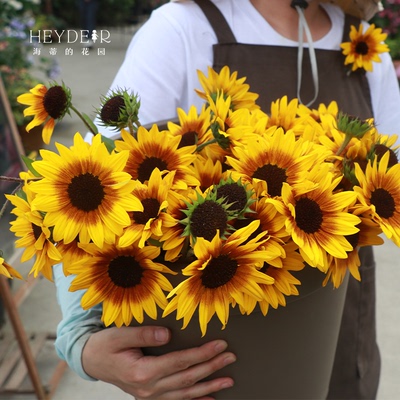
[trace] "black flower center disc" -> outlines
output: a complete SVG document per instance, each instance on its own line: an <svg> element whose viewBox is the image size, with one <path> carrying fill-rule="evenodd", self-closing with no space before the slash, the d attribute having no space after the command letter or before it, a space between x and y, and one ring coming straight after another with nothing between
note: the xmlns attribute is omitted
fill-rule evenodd
<svg viewBox="0 0 400 400"><path fill-rule="evenodd" d="M32 228L33 234L35 238L35 240L38 240L40 237L42 233L42 229L41 227L36 225L32 223Z"/></svg>
<svg viewBox="0 0 400 400"><path fill-rule="evenodd" d="M43 106L47 113L51 118L56 119L60 118L64 113L66 109L67 105L67 96L64 90L61 86L54 86L50 87L44 96L43 101Z"/></svg>
<svg viewBox="0 0 400 400"><path fill-rule="evenodd" d="M193 131L187 131L189 132L185 132L181 137L181 140L178 147L179 148L196 145L195 144L197 143L197 132Z"/></svg>
<svg viewBox="0 0 400 400"><path fill-rule="evenodd" d="M68 186L67 192L72 205L78 209L87 212L96 210L102 202L105 196L104 188L99 178L90 173L85 173L73 177Z"/></svg>
<svg viewBox="0 0 400 400"><path fill-rule="evenodd" d="M154 169L157 168L161 171L162 171L166 170L168 166L166 162L163 160L159 158L155 157L146 157L141 163L138 168L137 175L138 173L138 175L137 179L142 183L148 181Z"/></svg>
<svg viewBox="0 0 400 400"><path fill-rule="evenodd" d="M208 288L213 289L220 287L229 282L234 276L237 270L238 266L237 262L226 255L221 255L217 258L214 258L209 262L207 266L203 271L201 279L203 286Z"/></svg>
<svg viewBox="0 0 400 400"><path fill-rule="evenodd" d="M224 233L227 226L227 217L226 212L222 206L211 200L206 200L204 203L200 204L194 209L190 218L190 229L192 234L196 237L202 237L209 241L213 239L218 229L219 229L221 235Z"/></svg>
<svg viewBox="0 0 400 400"><path fill-rule="evenodd" d="M384 154L388 151L389 151L389 157L388 168L389 168L397 164L398 164L399 160L397 158L396 154L393 150L382 144L378 144L374 146L374 151L377 157L378 157L378 161L380 161Z"/></svg>
<svg viewBox="0 0 400 400"><path fill-rule="evenodd" d="M286 170L277 166L277 165L266 164L255 171L252 177L258 179L266 181L268 189L268 194L273 197L282 195L281 194L283 181L285 183L287 179Z"/></svg>
<svg viewBox="0 0 400 400"><path fill-rule="evenodd" d="M345 237L346 239L350 244L353 248L353 250L358 246L359 238L359 232L356 233L351 235L346 235Z"/></svg>
<svg viewBox="0 0 400 400"><path fill-rule="evenodd" d="M133 216L135 223L145 225L150 219L155 218L158 216L158 215L160 204L158 200L153 198L149 198L141 201L142 204L144 208L145 209L141 212L133 212Z"/></svg>
<svg viewBox="0 0 400 400"><path fill-rule="evenodd" d="M123 97L120 95L113 97L106 102L103 106L100 113L100 117L103 122L107 124L120 121L119 120L121 110L125 107L125 103Z"/></svg>
<svg viewBox="0 0 400 400"><path fill-rule="evenodd" d="M376 209L376 213L382 218L388 218L392 217L395 211L395 202L391 194L386 190L382 188L377 188L371 195L370 202L374 205Z"/></svg>
<svg viewBox="0 0 400 400"><path fill-rule="evenodd" d="M244 187L235 183L227 184L218 187L216 192L218 199L224 198L224 204L231 204L228 208L229 211L240 211L244 209L247 203L247 195L246 191Z"/></svg>
<svg viewBox="0 0 400 400"><path fill-rule="evenodd" d="M318 204L314 201L306 197L303 197L297 201L295 208L295 213L296 215L295 220L298 227L302 230L308 234L316 233L320 228L322 224L323 220L323 214Z"/></svg>
<svg viewBox="0 0 400 400"><path fill-rule="evenodd" d="M358 54L363 55L367 55L369 50L368 44L365 42L361 41L357 43L355 47L355 52Z"/></svg>
<svg viewBox="0 0 400 400"><path fill-rule="evenodd" d="M108 274L113 283L117 286L124 288L130 288L140 284L143 274L143 269L133 256L117 256L109 262Z"/></svg>

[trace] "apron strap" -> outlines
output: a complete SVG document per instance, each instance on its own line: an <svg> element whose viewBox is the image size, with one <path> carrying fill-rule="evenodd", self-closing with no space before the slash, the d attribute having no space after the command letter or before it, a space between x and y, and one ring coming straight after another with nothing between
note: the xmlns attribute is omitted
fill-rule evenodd
<svg viewBox="0 0 400 400"><path fill-rule="evenodd" d="M345 14L345 19L343 33L342 42L347 42L351 39L349 39L349 35L351 27L351 25L353 25L357 28L361 21L360 19L351 15L347 14Z"/></svg>
<svg viewBox="0 0 400 400"><path fill-rule="evenodd" d="M219 44L236 43L236 39L224 16L215 4L209 0L194 0L195 3L200 7L207 18L213 29L217 37Z"/></svg>

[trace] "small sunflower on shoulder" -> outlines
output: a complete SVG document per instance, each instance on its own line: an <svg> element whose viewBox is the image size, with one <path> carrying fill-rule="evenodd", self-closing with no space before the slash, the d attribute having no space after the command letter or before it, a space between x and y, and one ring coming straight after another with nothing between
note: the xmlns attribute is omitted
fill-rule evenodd
<svg viewBox="0 0 400 400"><path fill-rule="evenodd" d="M372 62L381 62L380 53L389 52L389 46L383 42L386 40L387 34L382 32L382 28L376 28L374 24L371 24L364 32L364 27L361 22L358 29L352 24L349 36L350 41L341 44L342 52L346 57L344 62L345 66L351 64L351 71L355 71L360 68L370 72L373 70L373 66Z"/></svg>

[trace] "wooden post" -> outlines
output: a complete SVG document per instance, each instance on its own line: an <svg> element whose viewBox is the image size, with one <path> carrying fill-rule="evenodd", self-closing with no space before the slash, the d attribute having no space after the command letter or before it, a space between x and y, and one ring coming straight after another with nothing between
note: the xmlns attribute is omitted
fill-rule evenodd
<svg viewBox="0 0 400 400"><path fill-rule="evenodd" d="M15 304L9 284L6 277L0 274L0 291L4 304L5 309L7 312L23 357L36 395L39 400L47 400L48 398L43 387L34 358L32 354L28 339L22 323L19 316L18 310Z"/></svg>

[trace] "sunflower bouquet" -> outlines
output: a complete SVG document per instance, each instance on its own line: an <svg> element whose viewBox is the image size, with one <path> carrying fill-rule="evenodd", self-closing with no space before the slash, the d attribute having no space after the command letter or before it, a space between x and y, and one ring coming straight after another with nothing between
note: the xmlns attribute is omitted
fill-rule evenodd
<svg viewBox="0 0 400 400"><path fill-rule="evenodd" d="M148 127L141 126L138 119L139 96L120 89L103 98L98 113L103 125L114 128L121 134L118 140L107 139L99 133L88 117L74 108L70 90L63 85L38 86L18 98L21 103L30 105L25 114L34 116L31 126L45 123L44 138L49 141L56 121L72 111L77 113L94 136L90 144L77 132L70 148L56 142L57 152L43 149L38 160L25 159L28 169L20 174L21 189L5 197L13 204L16 217L10 229L18 238L16 246L25 248L21 261L36 257L31 273L52 279L52 266L62 262L65 275L75 274L70 291L86 289L81 304L85 310L102 302L104 325L130 325L133 319L142 324L145 315L156 320L160 308L163 317L174 312L185 328L198 309L200 330L204 336L209 322L215 313L224 328L228 322L230 307L237 307L242 314L250 314L258 307L265 316L270 307L286 306L286 297L298 295L301 283L298 272L305 268L314 268L324 275L323 286L331 282L335 288L339 287L348 272L356 279L360 280L358 248L382 243L381 232L400 247L400 166L394 145L396 137L379 134L372 120L365 121L341 113L335 102L312 109L284 97L273 102L268 114L257 105L257 96L237 73L225 67L218 73L209 67L208 75L198 72L201 88L196 91L205 102L201 109L177 110L178 120L169 122L163 127L156 124ZM20 275L2 258L1 272L10 277ZM173 275L181 276L179 283L173 285Z"/></svg>

